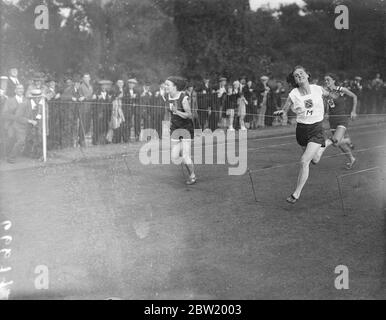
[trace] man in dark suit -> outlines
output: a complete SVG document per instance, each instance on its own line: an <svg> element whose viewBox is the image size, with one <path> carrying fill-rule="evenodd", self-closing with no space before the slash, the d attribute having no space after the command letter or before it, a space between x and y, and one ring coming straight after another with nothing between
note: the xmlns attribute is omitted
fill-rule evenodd
<svg viewBox="0 0 386 320"><path fill-rule="evenodd" d="M206 94L210 94L215 93L215 90L213 86L210 82L210 81L209 77L204 77L201 86L198 86L198 88L197 92L199 93Z"/></svg>
<svg viewBox="0 0 386 320"><path fill-rule="evenodd" d="M209 113L213 108L215 104L215 89L210 82L209 77L204 77L202 82L200 86L198 86L197 94L198 112L199 121L201 125L202 131L208 127Z"/></svg>
<svg viewBox="0 0 386 320"><path fill-rule="evenodd" d="M92 143L95 145L102 144L106 144L106 137L108 130L108 125L111 118L112 110L112 93L111 91L112 81L108 80L101 80L97 83L101 86L96 92L96 103L92 110L93 122L93 130Z"/></svg>
<svg viewBox="0 0 386 320"><path fill-rule="evenodd" d="M106 138L109 143L121 143L124 136L125 119L123 111L124 106L125 92L125 84L122 79L118 79L112 89L112 112L109 124L109 130Z"/></svg>
<svg viewBox="0 0 386 320"><path fill-rule="evenodd" d="M64 121L63 135L62 144L63 147L72 147L76 148L80 143L81 134L80 132L81 128L80 123L80 110L79 112L80 105L79 100L81 96L80 93L80 89L81 81L80 77L76 76L72 79L70 78L66 80L66 86L61 95L60 99L63 101L62 106L64 113L63 117Z"/></svg>
<svg viewBox="0 0 386 320"><path fill-rule="evenodd" d="M88 142L92 135L91 131L92 117L92 107L93 103L96 99L96 96L94 92L94 89L91 83L91 77L89 73L85 73L82 78L82 82L79 88L80 97L78 101L83 103L79 105L80 123L80 128L79 132L80 136L80 146L87 146L86 139Z"/></svg>
<svg viewBox="0 0 386 320"><path fill-rule="evenodd" d="M141 128L141 111L139 105L140 94L136 87L139 82L135 79L129 79L127 83L128 83L127 89L125 93L125 101L123 110L125 119L124 134L124 142L129 142L131 135L131 130L133 118L134 115L134 128L135 138L138 142Z"/></svg>
<svg viewBox="0 0 386 320"><path fill-rule="evenodd" d="M6 95L8 77L4 76L1 76L0 79L0 114L2 113L3 107L8 97ZM6 141L5 134L3 128L3 124L1 120L0 123L0 158L4 157L6 153Z"/></svg>
<svg viewBox="0 0 386 320"><path fill-rule="evenodd" d="M29 126L35 126L39 123L33 119L30 105L28 100L24 96L24 86L20 84L15 87L15 96L7 100L3 108L2 117L4 120L4 128L7 135L8 146L7 161L10 163L15 163L18 155L20 154L24 147L28 129Z"/></svg>
<svg viewBox="0 0 386 320"><path fill-rule="evenodd" d="M154 123L155 115L155 108L152 106L154 105L153 100L153 94L150 90L150 83L146 81L142 88L142 91L140 97L140 104L144 107L141 107L141 112L144 123L144 129L148 129L150 128L155 129Z"/></svg>
<svg viewBox="0 0 386 320"><path fill-rule="evenodd" d="M9 69L9 73L7 85L6 95L10 98L15 96L15 90L17 85L21 84L21 83L18 78L18 69L14 67L13 67Z"/></svg>
<svg viewBox="0 0 386 320"><path fill-rule="evenodd" d="M32 89L29 93L29 98L27 97L29 101L29 110L32 114L32 120L36 121L36 125L28 126L26 137L26 141L25 154L33 158L38 159L42 159L43 153L43 105L45 102L45 97L41 89ZM45 108L46 129L47 127L47 110Z"/></svg>

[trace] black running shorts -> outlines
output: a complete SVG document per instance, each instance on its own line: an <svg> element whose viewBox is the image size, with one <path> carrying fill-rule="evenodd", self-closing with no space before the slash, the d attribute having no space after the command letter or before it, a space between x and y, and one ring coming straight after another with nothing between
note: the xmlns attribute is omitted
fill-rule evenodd
<svg viewBox="0 0 386 320"><path fill-rule="evenodd" d="M325 141L324 130L322 125L322 121L317 123L311 124L305 124L299 123L297 124L296 133L296 137L297 141L300 146L306 147L309 142L313 142L319 144L323 147L325 147Z"/></svg>

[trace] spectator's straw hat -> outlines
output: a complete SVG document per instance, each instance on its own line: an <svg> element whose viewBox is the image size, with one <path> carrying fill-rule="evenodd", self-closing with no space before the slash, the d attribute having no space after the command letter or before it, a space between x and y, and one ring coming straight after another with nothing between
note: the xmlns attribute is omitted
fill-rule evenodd
<svg viewBox="0 0 386 320"><path fill-rule="evenodd" d="M268 81L269 79L269 77L264 75L259 78L263 81Z"/></svg>
<svg viewBox="0 0 386 320"><path fill-rule="evenodd" d="M130 79L126 82L134 84L138 84L138 81L136 79L132 78L133 79Z"/></svg>
<svg viewBox="0 0 386 320"><path fill-rule="evenodd" d="M112 85L112 81L108 80L101 80L97 83L100 85Z"/></svg>
<svg viewBox="0 0 386 320"><path fill-rule="evenodd" d="M219 80L219 82L226 81L227 81L227 78L225 77L220 77Z"/></svg>
<svg viewBox="0 0 386 320"><path fill-rule="evenodd" d="M39 89L32 89L30 93L32 98L42 97L42 91Z"/></svg>
<svg viewBox="0 0 386 320"><path fill-rule="evenodd" d="M359 76L357 76L353 79L360 81L363 79Z"/></svg>

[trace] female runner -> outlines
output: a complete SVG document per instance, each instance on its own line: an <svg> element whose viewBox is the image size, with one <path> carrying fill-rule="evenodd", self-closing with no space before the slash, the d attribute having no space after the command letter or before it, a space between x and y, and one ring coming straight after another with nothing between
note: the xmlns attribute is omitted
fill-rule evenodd
<svg viewBox="0 0 386 320"><path fill-rule="evenodd" d="M324 131L322 126L322 122L324 118L324 104L323 97L330 95L327 91L318 85L310 84L310 75L304 67L300 66L296 66L286 79L294 88L290 93L288 98L282 110L274 112L275 115L286 113L291 108L296 114L297 127L296 130L296 138L298 143L302 148L304 152L300 161L300 171L298 177L297 185L295 191L285 200L294 205L298 200L309 175L309 166L311 161L317 157L318 150L322 147L325 147L325 142Z"/></svg>
<svg viewBox="0 0 386 320"><path fill-rule="evenodd" d="M325 81L329 95L328 100L330 129L334 132L333 138L326 140L326 148L321 149L313 163L317 163L325 150L329 146L332 144L340 148L345 155L347 156L349 161L346 165L346 169L351 170L356 160L352 153L353 145L349 137L346 132L349 124L349 119L354 120L357 116L356 112L357 106L357 96L345 87L336 86L337 77L333 74L330 73L325 76ZM353 107L350 115L347 115L347 112L345 95L353 99Z"/></svg>
<svg viewBox="0 0 386 320"><path fill-rule="evenodd" d="M187 185L191 185L196 183L196 177L193 162L191 158L191 143L194 138L194 125L193 125L191 108L189 102L188 96L183 93L186 86L186 80L180 77L172 76L165 81L165 89L167 94L166 101L171 113L171 124L170 128L171 134L171 143L172 147L171 156L174 161L176 161L182 158L182 162L186 167L189 173L189 178L186 182Z"/></svg>

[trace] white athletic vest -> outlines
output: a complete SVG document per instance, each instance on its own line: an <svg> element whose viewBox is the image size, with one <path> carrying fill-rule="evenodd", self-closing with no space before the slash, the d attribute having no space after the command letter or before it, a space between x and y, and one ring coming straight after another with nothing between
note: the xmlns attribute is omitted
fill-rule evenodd
<svg viewBox="0 0 386 320"><path fill-rule="evenodd" d="M292 111L296 113L297 116L296 121L303 124L313 124L322 121L324 118L324 109L323 94L322 87L315 85L310 85L311 94L302 96L297 88L293 89L289 94L289 96L293 102Z"/></svg>

